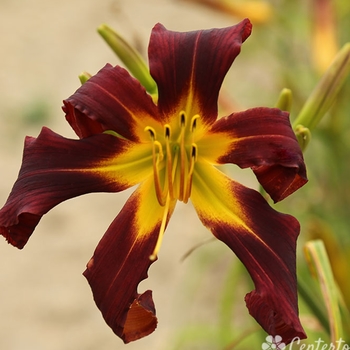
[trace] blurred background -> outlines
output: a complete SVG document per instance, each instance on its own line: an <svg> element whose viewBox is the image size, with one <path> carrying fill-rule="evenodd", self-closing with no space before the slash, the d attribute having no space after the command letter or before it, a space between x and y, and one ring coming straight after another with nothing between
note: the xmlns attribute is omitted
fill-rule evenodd
<svg viewBox="0 0 350 350"><path fill-rule="evenodd" d="M95 31L104 22L120 33L146 57L149 35L155 23L160 22L170 29L182 31L230 26L248 16L253 22L253 32L229 72L223 86L221 98L222 114L257 106L274 106L282 89L286 87L293 91L292 121L340 48L350 37L350 2L341 0L268 0L264 1L232 0L62 0L58 1L28 0L0 0L0 205L4 204L17 176L21 161L24 136L37 136L44 125L66 137L76 137L61 111L62 100L71 95L80 85L78 76L84 69L94 75L106 63L117 64L121 63ZM96 194L84 196L61 204L44 217L26 247L21 252L0 239L0 348L6 350L96 350L123 349L124 345L105 324L93 301L89 287L82 273L99 240L132 191L117 194ZM128 349L180 350L260 349L266 335L249 315L243 298L254 286L244 268L228 248L219 242L210 239L211 235L200 223L191 205L179 203L166 233L158 261L149 269L149 278L139 285L140 291L152 288L159 322L157 330L150 336L128 345ZM298 273L315 296L319 291L317 283L313 283L305 261L302 245L310 239L321 238L325 243L335 277L347 308L350 304L350 282L348 275L350 264L349 202L350 146L350 83L348 79L333 107L313 133L312 141L305 153L310 183L275 208L296 216L303 225L298 248ZM327 333L304 299L300 298L301 319L311 343L319 337L329 342ZM251 171L231 166L227 170L233 178L250 187L259 188ZM186 253L199 245L190 255Z"/></svg>

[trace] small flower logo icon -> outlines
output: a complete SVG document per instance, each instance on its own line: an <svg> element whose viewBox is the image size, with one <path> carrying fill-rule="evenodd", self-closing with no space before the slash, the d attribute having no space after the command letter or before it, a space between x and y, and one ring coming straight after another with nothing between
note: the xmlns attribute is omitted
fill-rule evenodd
<svg viewBox="0 0 350 350"><path fill-rule="evenodd" d="M282 342L282 337L278 335L274 336L273 336L270 335L266 337L266 343L265 341L262 345L262 349L265 350L281 350L285 348L286 346L286 344Z"/></svg>

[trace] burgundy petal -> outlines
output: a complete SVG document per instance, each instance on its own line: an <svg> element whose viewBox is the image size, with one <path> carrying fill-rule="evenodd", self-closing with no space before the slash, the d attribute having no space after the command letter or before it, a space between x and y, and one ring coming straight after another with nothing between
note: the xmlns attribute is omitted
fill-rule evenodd
<svg viewBox="0 0 350 350"><path fill-rule="evenodd" d="M144 128L149 123L159 121L157 108L150 97L140 83L135 79L124 69L118 66L114 67L108 64L85 83L70 97L64 101L64 110L66 113L66 119L80 138L86 137L107 130L113 130L127 139L135 141L140 139L144 133Z"/></svg>
<svg viewBox="0 0 350 350"><path fill-rule="evenodd" d="M296 276L296 242L300 227L296 219L291 216L274 211L259 193L234 182L216 169L202 166L194 175L191 199L203 224L210 229L217 238L227 244L243 263L249 272L254 282L256 289L246 296L246 302L250 313L265 330L269 335L280 335L285 343L289 343L295 337L306 338L298 316L297 289Z"/></svg>
<svg viewBox="0 0 350 350"><path fill-rule="evenodd" d="M107 163L128 149L130 142L110 135L102 134L79 140L73 140L67 139L53 132L45 127L37 138L26 137L22 166L18 178L6 203L0 212L0 233L12 244L19 248L23 248L42 216L59 203L66 200L83 194L95 192L115 192L123 190L135 184L127 180L121 179L103 170L103 162Z"/></svg>
<svg viewBox="0 0 350 350"><path fill-rule="evenodd" d="M139 187L129 199L122 210L110 226L102 239L99 243L84 273L92 289L95 301L107 323L118 336L126 343L143 337L153 332L157 324L154 306L150 290L140 295L137 291L138 284L147 277L148 268L154 262L149 258L153 254L160 231L161 223L164 219L165 208L160 206L156 198L152 178ZM167 224L174 209L175 201L173 201L165 219Z"/></svg>
<svg viewBox="0 0 350 350"><path fill-rule="evenodd" d="M251 167L263 187L271 196L275 202L282 200L302 186L307 182L306 171L302 153L289 121L289 114L278 109L264 108L255 108L236 113L216 121L211 130L214 134L219 133L218 137L222 139L225 136L230 147L223 148L224 152L217 160L220 164L229 163L233 163L238 165L243 168Z"/></svg>
<svg viewBox="0 0 350 350"><path fill-rule="evenodd" d="M192 114L200 114L205 123L211 123L217 118L217 103L218 95L223 79L235 58L239 54L241 45L251 33L252 26L247 18L240 23L228 28L197 31L183 33L166 30L161 24L156 25L152 32L149 47L149 61L151 74L157 83L159 94L158 104L161 112L167 116L186 109L186 106L198 107L197 110L192 110Z"/></svg>

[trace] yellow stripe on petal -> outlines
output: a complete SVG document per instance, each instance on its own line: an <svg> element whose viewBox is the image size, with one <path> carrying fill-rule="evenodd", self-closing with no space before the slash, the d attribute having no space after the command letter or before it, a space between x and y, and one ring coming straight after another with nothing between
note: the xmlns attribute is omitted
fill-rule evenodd
<svg viewBox="0 0 350 350"><path fill-rule="evenodd" d="M232 185L232 180L226 176L221 172L209 164L201 163L196 166L196 170L193 176L192 192L191 199L200 217L205 217L206 221L215 223L228 224L243 228L253 235L255 233L247 226L246 222L252 220L248 217L247 217L241 205L229 189Z"/></svg>
<svg viewBox="0 0 350 350"><path fill-rule="evenodd" d="M208 132L203 135L203 137L197 141L198 152L198 156L200 159L204 159L209 162L215 164L219 164L218 159L229 152L229 149L232 148L232 144L234 140L232 136L221 132Z"/></svg>
<svg viewBox="0 0 350 350"><path fill-rule="evenodd" d="M193 180L191 200L200 218L204 225L211 229L218 226L229 227L233 234L242 234L246 236L251 235L252 238L272 255L277 257L277 252L272 249L263 239L256 227L263 209L273 210L268 205L256 191L247 188L231 179L214 167L203 163L198 167ZM258 200L255 196L258 195Z"/></svg>
<svg viewBox="0 0 350 350"><path fill-rule="evenodd" d="M245 210L246 203L241 202L244 198L238 199L237 194L232 190L235 182L213 166L202 162L196 166L196 171L193 177L191 200L200 218L204 225L211 229L216 226L230 226L232 230L236 230L247 235L251 235L260 244L273 254L275 254L259 235L254 231L254 217ZM237 183L237 192L243 186Z"/></svg>
<svg viewBox="0 0 350 350"><path fill-rule="evenodd" d="M161 244L164 232L176 205L176 200L171 200L169 196L167 197L165 206L160 205L157 198L153 178L152 176L141 185L140 185L138 197L139 204L135 216L135 222L138 239L142 239L157 228L158 240L155 249L149 258L151 260L155 260Z"/></svg>
<svg viewBox="0 0 350 350"><path fill-rule="evenodd" d="M129 141L125 141L126 145L125 149L120 153L108 159L103 160L98 164L94 170L101 173L104 176L110 178L111 181L117 181L121 183L125 183L131 186L141 182L152 174L152 149L150 143L141 143L137 144Z"/></svg>

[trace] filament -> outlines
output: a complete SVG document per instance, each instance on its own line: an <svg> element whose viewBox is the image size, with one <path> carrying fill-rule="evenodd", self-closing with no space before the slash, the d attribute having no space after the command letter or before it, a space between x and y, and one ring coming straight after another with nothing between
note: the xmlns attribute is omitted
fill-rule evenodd
<svg viewBox="0 0 350 350"><path fill-rule="evenodd" d="M152 143L152 150L153 166L153 170L155 189L157 198L160 205L163 206L165 205L165 194L163 190L162 189L160 178L159 169L159 164L163 159L164 157L161 143L160 142L155 140L156 134L154 129L150 127L146 127L145 130L149 132L151 137ZM157 147L158 151L157 153L156 149Z"/></svg>
<svg viewBox="0 0 350 350"><path fill-rule="evenodd" d="M149 257L150 260L152 261L156 260L158 253L162 243L166 226L169 211L170 203L170 197L171 196L167 195L166 201L163 214L161 225L159 231L158 238L154 249L153 252Z"/></svg>

